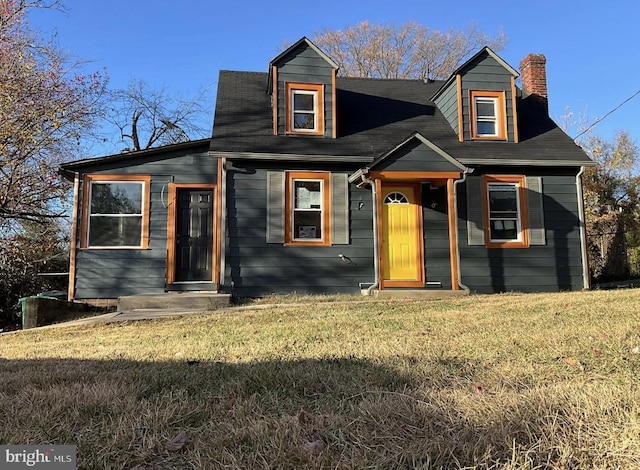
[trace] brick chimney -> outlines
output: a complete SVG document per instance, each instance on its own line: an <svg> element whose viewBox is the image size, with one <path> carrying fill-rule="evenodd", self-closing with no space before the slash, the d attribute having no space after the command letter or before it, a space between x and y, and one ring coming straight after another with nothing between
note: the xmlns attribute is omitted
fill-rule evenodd
<svg viewBox="0 0 640 470"><path fill-rule="evenodd" d="M548 99L546 73L546 57L541 54L528 54L520 63L521 79L524 97L533 96L537 102L544 106L548 113Z"/></svg>

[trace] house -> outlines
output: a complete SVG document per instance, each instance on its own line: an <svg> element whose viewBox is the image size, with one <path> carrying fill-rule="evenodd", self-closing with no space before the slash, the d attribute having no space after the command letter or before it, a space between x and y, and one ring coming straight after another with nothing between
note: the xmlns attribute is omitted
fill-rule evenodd
<svg viewBox="0 0 640 470"><path fill-rule="evenodd" d="M77 299L113 298L124 295L188 290L229 292L239 297L281 293L353 293L389 289L434 289L479 292L580 290L589 285L580 175L593 161L548 117L545 56L533 54L522 60L519 73L486 46L443 81L339 78L337 64L305 37L272 60L266 73L220 71L212 138L141 151L65 163L60 170L74 182L73 246L71 256L70 297ZM520 74L522 90L514 83Z"/></svg>

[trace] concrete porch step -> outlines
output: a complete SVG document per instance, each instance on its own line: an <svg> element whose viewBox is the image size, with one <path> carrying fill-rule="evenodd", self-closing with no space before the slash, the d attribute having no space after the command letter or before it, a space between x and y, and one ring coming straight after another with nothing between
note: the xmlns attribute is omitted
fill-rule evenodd
<svg viewBox="0 0 640 470"><path fill-rule="evenodd" d="M199 309L204 311L209 310L214 310L230 306L230 294L226 294L203 292L186 292L180 293L170 292L172 293L154 294L147 294L124 296L118 298L118 311L122 312L145 309L161 309L170 310L174 309L185 310L194 310Z"/></svg>
<svg viewBox="0 0 640 470"><path fill-rule="evenodd" d="M387 288L389 289L378 290L374 292L374 296L381 299L385 298L412 299L437 300L466 296L470 294L464 290L453 291L455 290L431 289L399 289Z"/></svg>

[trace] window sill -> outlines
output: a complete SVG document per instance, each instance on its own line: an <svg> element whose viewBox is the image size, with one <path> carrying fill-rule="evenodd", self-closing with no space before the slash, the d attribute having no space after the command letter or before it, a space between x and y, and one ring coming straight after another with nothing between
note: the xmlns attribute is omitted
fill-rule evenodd
<svg viewBox="0 0 640 470"><path fill-rule="evenodd" d="M89 250L94 251L115 250L136 250L141 251L146 250L150 250L150 248L148 247L80 247L79 249L83 251L87 251Z"/></svg>
<svg viewBox="0 0 640 470"><path fill-rule="evenodd" d="M315 131L311 132L299 131L294 131L288 130L284 133L289 136L324 136L324 131Z"/></svg>
<svg viewBox="0 0 640 470"><path fill-rule="evenodd" d="M472 135L471 140L476 141L507 141L507 137L495 136L486 136L488 137L480 136L473 136Z"/></svg>
<svg viewBox="0 0 640 470"><path fill-rule="evenodd" d="M308 241L310 242L296 241L288 241L290 242L285 242L284 246L331 246L331 244L323 241L314 242Z"/></svg>
<svg viewBox="0 0 640 470"><path fill-rule="evenodd" d="M489 242L485 244L486 248L529 248L529 243L521 241L515 241L513 242Z"/></svg>

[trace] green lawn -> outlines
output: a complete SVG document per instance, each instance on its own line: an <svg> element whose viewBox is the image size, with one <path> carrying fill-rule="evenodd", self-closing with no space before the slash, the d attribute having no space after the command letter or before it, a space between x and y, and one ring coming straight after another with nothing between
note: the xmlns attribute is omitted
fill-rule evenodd
<svg viewBox="0 0 640 470"><path fill-rule="evenodd" d="M0 442L16 444L77 444L79 468L239 468L327 468L336 469L388 468L577 469L640 468L640 291L631 290L580 293L478 296L441 301L341 301L347 299L295 298L295 304L281 303L271 308L139 322L35 330L0 336Z"/></svg>

